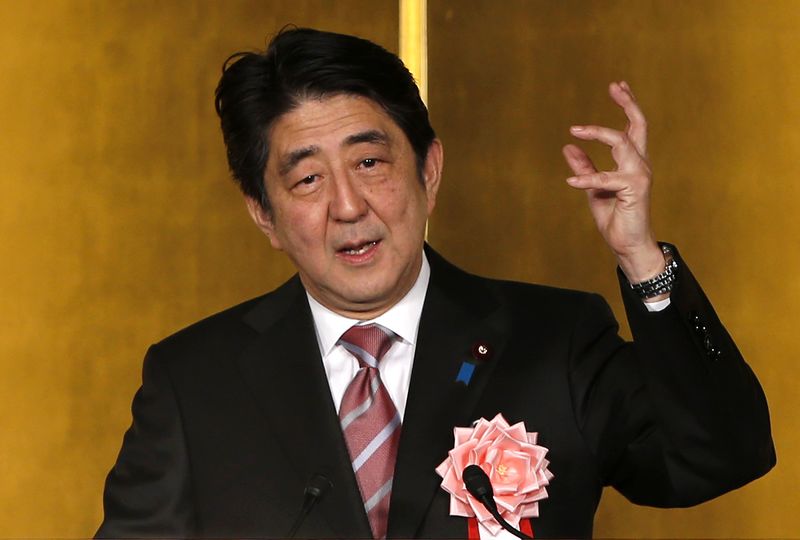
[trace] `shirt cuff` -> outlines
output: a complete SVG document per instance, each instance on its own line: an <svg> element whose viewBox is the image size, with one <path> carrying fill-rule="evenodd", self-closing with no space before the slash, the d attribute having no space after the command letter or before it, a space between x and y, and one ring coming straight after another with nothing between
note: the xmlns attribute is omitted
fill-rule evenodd
<svg viewBox="0 0 800 540"><path fill-rule="evenodd" d="M644 301L644 305L649 312L658 312L663 310L667 308L670 304L670 297L659 301L651 302Z"/></svg>

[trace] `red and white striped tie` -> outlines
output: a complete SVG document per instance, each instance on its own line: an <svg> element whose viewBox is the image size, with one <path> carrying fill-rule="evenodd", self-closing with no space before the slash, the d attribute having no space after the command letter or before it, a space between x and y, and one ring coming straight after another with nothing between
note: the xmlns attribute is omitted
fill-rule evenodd
<svg viewBox="0 0 800 540"><path fill-rule="evenodd" d="M355 356L359 363L360 368L344 393L339 413L340 421L373 535L377 539L386 538L389 506L394 470L399 442L401 423L397 410L381 380L377 364L391 347L396 335L389 330L375 324L360 326L354 326L344 333L339 343Z"/></svg>

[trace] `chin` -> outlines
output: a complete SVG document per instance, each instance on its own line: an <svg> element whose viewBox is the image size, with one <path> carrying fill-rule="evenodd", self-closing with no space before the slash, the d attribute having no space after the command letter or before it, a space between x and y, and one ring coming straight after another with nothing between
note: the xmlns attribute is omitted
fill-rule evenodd
<svg viewBox="0 0 800 540"><path fill-rule="evenodd" d="M356 287L349 287L343 290L342 297L357 308L372 309L379 306L388 300L392 295L391 287L379 286L362 282Z"/></svg>
<svg viewBox="0 0 800 540"><path fill-rule="evenodd" d="M355 306L369 308L379 305L386 297L385 293L381 294L380 292L360 288L359 290L349 292L345 298Z"/></svg>

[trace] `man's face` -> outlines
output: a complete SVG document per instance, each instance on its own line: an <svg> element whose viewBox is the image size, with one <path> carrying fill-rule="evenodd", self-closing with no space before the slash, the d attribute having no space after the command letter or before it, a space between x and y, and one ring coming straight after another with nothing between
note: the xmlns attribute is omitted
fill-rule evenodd
<svg viewBox="0 0 800 540"><path fill-rule="evenodd" d="M265 212L253 199L248 199L248 208L254 220L269 237L273 247L285 252L293 262L307 291L319 302L335 312L354 318L369 319L386 311L406 294L415 281L421 268L422 248L426 221L434 207L441 173L442 151L438 140L431 144L423 171L424 184L420 182L414 152L405 134L378 104L366 98L350 95L338 95L333 97L307 100L274 122L269 132L270 152L264 179L272 210Z"/></svg>

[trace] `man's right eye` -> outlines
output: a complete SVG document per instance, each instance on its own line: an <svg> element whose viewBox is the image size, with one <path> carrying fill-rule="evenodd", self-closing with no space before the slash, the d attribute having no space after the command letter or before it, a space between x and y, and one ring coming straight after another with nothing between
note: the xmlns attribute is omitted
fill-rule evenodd
<svg viewBox="0 0 800 540"><path fill-rule="evenodd" d="M317 179L317 175L308 175L300 180L296 185L300 186L305 185L310 185L314 183Z"/></svg>

